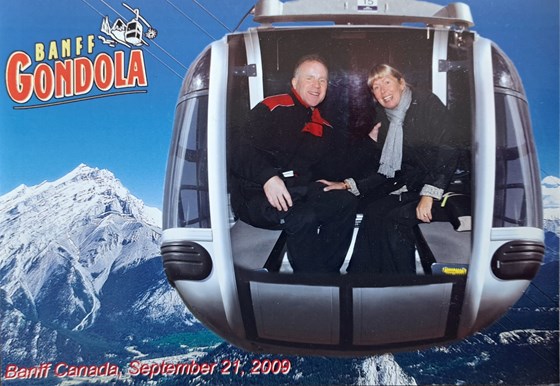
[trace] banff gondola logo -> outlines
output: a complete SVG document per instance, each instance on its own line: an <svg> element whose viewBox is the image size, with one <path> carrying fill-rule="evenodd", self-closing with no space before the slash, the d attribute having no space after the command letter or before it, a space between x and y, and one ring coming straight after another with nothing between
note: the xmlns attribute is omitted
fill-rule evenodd
<svg viewBox="0 0 560 386"><path fill-rule="evenodd" d="M5 82L8 95L16 104L13 109L27 109L52 106L56 105L112 96L147 92L148 81L143 51L137 47L148 45L147 40L152 40L157 36L157 32L141 14L139 9L134 9L125 3L121 4L134 14L128 21L118 18L111 24L108 15L102 18L100 34L92 34L42 43L35 43L33 54L23 51L12 52L8 60L5 72ZM103 52L95 54L96 46L106 46L117 49L111 53ZM122 46L128 48L118 50Z"/></svg>

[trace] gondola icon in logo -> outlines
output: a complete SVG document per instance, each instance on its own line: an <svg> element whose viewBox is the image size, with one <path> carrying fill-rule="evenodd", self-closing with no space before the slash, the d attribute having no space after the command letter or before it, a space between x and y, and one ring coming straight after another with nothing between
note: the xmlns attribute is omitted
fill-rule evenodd
<svg viewBox="0 0 560 386"><path fill-rule="evenodd" d="M105 44L114 47L119 43L128 47L135 46L149 45L144 38L153 39L157 36L157 30L153 28L147 20L140 15L140 10L137 8L133 9L127 4L123 2L122 5L135 14L134 18L127 22L126 22L119 18L110 26L109 17L105 16L102 21L101 30L106 36L99 35L98 38ZM145 33L143 33L144 25L148 28Z"/></svg>

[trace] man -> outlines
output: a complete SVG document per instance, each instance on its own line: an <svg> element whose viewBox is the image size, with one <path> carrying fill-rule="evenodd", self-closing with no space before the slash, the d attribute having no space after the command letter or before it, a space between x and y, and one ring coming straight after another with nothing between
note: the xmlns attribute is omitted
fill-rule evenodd
<svg viewBox="0 0 560 386"><path fill-rule="evenodd" d="M232 162L233 181L232 202L236 214L244 221L254 226L269 229L283 229L287 235L288 257L294 272L339 272L352 237L357 200L349 191L324 191L324 185L316 181L322 177L317 172L321 162L335 149L334 129L321 115L319 106L326 96L328 81L328 68L320 56L310 55L300 59L296 65L291 83L292 88L289 93L268 97L252 109L241 133L240 144L235 147Z"/></svg>

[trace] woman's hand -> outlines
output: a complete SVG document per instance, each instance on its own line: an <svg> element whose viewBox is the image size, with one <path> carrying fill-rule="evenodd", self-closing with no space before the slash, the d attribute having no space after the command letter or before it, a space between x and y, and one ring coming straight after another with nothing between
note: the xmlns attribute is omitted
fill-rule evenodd
<svg viewBox="0 0 560 386"><path fill-rule="evenodd" d="M273 176L264 184L263 188L266 196L270 204L274 207L279 211L286 211L293 205L291 196L287 189L285 184L283 180L278 176Z"/></svg>
<svg viewBox="0 0 560 386"><path fill-rule="evenodd" d="M327 186L322 190L326 191L337 190L348 190L348 186L343 182L333 182L322 179L317 181L318 182L323 184Z"/></svg>
<svg viewBox="0 0 560 386"><path fill-rule="evenodd" d="M432 214L431 212L433 204L433 197L427 196L421 196L420 202L418 204L416 210L417 219L423 222L427 223L431 222L432 218Z"/></svg>
<svg viewBox="0 0 560 386"><path fill-rule="evenodd" d="M372 129L368 134L370 138L376 142L378 141L379 127L380 129L381 123L382 122L378 122Z"/></svg>

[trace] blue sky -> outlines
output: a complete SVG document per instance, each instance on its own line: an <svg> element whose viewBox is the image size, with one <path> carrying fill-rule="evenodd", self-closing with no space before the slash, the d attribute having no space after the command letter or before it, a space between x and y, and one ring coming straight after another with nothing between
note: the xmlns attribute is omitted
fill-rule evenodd
<svg viewBox="0 0 560 386"><path fill-rule="evenodd" d="M158 32L158 36L144 51L148 84L146 93L98 99L46 108L15 110L4 86L0 92L0 194L4 194L21 184L32 185L59 178L81 163L111 170L133 194L152 206L161 207L163 183L176 99L186 69L205 46L227 33L226 29L197 4L201 4L232 30L253 4L253 0L129 0L128 4L141 10L142 14ZM559 175L558 151L559 147L559 0L535 0L530 2L518 0L464 0L470 5L476 25L473 30L497 43L514 62L523 80L529 101L542 175ZM133 15L123 8L120 1L94 0L44 2L22 0L15 2L4 1L0 17L0 62L5 72L9 55L15 51L24 51L33 56L35 44L76 37L99 33L102 17L107 15L112 23L119 14L127 20ZM97 40L94 54L106 49ZM251 23L249 18L240 29L246 29Z"/></svg>

